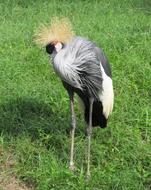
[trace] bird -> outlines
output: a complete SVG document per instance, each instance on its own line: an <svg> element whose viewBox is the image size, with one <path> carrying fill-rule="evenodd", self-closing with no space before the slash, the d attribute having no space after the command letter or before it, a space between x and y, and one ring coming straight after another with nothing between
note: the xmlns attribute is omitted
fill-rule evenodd
<svg viewBox="0 0 151 190"><path fill-rule="evenodd" d="M87 166L86 175L89 179L91 175L90 171L91 149L91 145L92 127L99 127L103 128L107 127L109 116L112 112L114 101L114 95L112 77L111 68L107 57L101 48L94 42L84 37L76 35L73 30L71 22L68 18L58 18L56 17L51 19L50 26L41 26L36 33L35 38L36 43L41 46L45 48L50 58L50 62L52 65L55 72L60 78L64 87L67 91L69 98L71 114L71 134L70 157L69 168L73 171L75 170L74 157L74 138L76 126L76 116L74 108L74 95L77 94L82 102L84 111L84 118L87 125L86 134L87 132Z"/></svg>

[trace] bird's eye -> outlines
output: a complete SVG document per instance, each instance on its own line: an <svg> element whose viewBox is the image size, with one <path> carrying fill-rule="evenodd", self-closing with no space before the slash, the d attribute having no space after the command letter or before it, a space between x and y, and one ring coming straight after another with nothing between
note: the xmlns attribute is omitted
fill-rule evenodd
<svg viewBox="0 0 151 190"><path fill-rule="evenodd" d="M46 51L48 54L52 54L55 48L55 46L54 45L50 43L51 44L46 45Z"/></svg>

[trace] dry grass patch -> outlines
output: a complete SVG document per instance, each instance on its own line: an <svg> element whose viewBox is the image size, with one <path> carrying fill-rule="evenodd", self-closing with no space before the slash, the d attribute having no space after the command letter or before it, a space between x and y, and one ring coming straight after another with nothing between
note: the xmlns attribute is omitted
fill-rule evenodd
<svg viewBox="0 0 151 190"><path fill-rule="evenodd" d="M0 147L0 190L32 190L35 188L29 187L20 181L17 177L18 176L14 176L12 170L15 165L15 160L13 159L13 155L9 152L5 152L3 148L4 147Z"/></svg>

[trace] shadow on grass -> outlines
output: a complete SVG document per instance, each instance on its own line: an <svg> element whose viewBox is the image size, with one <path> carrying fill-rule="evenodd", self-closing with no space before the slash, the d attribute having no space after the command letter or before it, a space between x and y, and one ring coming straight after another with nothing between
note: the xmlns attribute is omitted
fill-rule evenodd
<svg viewBox="0 0 151 190"><path fill-rule="evenodd" d="M15 136L20 135L24 133L28 133L32 138L38 138L39 131L41 130L46 133L56 133L61 130L63 132L64 130L64 133L69 132L68 128L70 127L65 123L70 122L70 118L68 116L67 120L64 115L60 112L54 113L51 108L51 105L47 104L43 102L39 102L34 99L28 99L18 98L20 99L12 100L7 103L0 106L0 132L4 134L6 134L10 136Z"/></svg>
<svg viewBox="0 0 151 190"><path fill-rule="evenodd" d="M26 142L35 142L35 144L42 146L49 150L49 149L54 150L57 157L62 159L63 161L63 157L66 163L68 156L67 152L69 151L70 131L70 113L68 112L66 113L60 110L59 112L55 111L53 112L50 104L45 104L47 103L36 101L35 99L21 98L18 99L12 100L4 104L0 105L0 134L9 140L14 139L21 139L20 143L24 143L25 138L30 139L30 140ZM76 132L78 135L83 134L83 132L80 127ZM59 150L64 150L64 154L62 151Z"/></svg>

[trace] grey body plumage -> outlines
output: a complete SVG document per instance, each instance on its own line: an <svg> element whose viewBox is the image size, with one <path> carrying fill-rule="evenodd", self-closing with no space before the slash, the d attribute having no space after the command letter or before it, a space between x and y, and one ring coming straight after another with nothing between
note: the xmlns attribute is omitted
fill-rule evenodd
<svg viewBox="0 0 151 190"><path fill-rule="evenodd" d="M102 76L100 66L100 62L104 62L105 60L106 69L105 67L106 72L110 74L111 72L104 55L102 50L99 48L92 42L84 38L80 37L74 37L71 42L64 46L58 53L54 52L52 56L52 61L54 69L61 79L72 86L72 87L87 91L89 97L93 97L97 100L99 100L99 93L101 93L102 89Z"/></svg>

